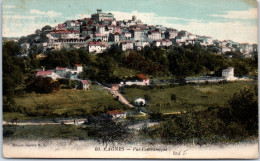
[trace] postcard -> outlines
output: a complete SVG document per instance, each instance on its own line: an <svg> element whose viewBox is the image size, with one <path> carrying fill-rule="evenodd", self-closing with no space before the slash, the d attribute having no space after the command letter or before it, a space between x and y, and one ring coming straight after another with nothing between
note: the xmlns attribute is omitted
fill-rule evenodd
<svg viewBox="0 0 260 161"><path fill-rule="evenodd" d="M122 159L258 159L258 27L258 5L256 0L147 0L143 1L133 0L41 0L2 0L2 92L3 118L2 122L3 132L3 157L8 158L87 158Z"/></svg>

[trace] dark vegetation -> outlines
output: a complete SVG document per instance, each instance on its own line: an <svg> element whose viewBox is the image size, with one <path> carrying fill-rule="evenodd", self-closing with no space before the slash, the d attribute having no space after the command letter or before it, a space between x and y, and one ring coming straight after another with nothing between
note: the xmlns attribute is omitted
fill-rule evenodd
<svg viewBox="0 0 260 161"><path fill-rule="evenodd" d="M179 115L172 115L169 117L165 117L159 113L154 113L150 115L151 119L162 120L164 121L157 126L149 128L142 128L141 135L147 138L151 138L153 140L159 140L165 143L191 143L200 144L226 142L239 142L246 139L251 138L257 138L258 134L258 98L257 87L254 89L246 89L242 90L238 93L235 93L233 97L229 102L229 105L226 107L210 107L206 110L200 111L195 111L191 108L187 108L187 112Z"/></svg>
<svg viewBox="0 0 260 161"><path fill-rule="evenodd" d="M89 117L87 126L63 125L51 125L29 126L25 126L5 125L3 128L3 134L4 138L21 139L52 139L59 138L81 140L94 139L104 144L112 143L121 141L126 142L138 142L139 140L146 141L153 144L161 142L164 143L175 144L192 143L200 145L207 144L228 143L246 141L253 141L258 135L258 109L257 98L258 100L257 88L253 89L246 89L242 90L238 93L234 94L227 107L210 107L206 110L202 111L186 110L188 112L177 115L165 116L159 112L150 114L150 119L154 121L163 121L159 124L151 127L144 126L139 132L138 137L127 127L137 120L131 116L125 122L115 122L108 114L100 114Z"/></svg>
<svg viewBox="0 0 260 161"><path fill-rule="evenodd" d="M40 42L46 38L45 32L43 32L48 29L48 25L45 29L37 30L35 34L24 37L20 39L19 43L9 42L3 42L3 112L19 112L34 116L42 115L37 112L37 107L33 112L28 108L21 108L16 105L13 99L14 96L23 94L32 91L40 93L48 93L56 91L61 87L60 84L64 84L64 88L72 88L72 83L59 81L55 82L41 78L34 78L35 69L44 67L47 69L52 69L58 66L63 67L73 67L75 63L80 63L84 65L84 71L80 78L95 80L101 82L112 83L119 82L121 78L117 77L113 72L121 67L131 69L145 74L151 77L164 76L170 76L180 80L187 76L206 75L211 74L217 76L221 76L221 70L231 66L235 67L235 76L242 76L249 75L257 78L257 54L251 58L243 58L242 54L237 52L233 52L222 55L218 55L215 50L210 50L200 46L192 46L172 47L168 49L158 48L146 48L141 51L122 52L115 46L103 54L94 55L88 52L84 49L75 49L56 51L47 51L43 53L48 57L41 59L37 59L35 55L42 52L42 48L34 44ZM198 111L192 110L191 106L187 112L180 115L174 115L167 117L158 112L152 113L150 117L153 120L162 120L163 122L155 127L141 129L142 136L156 140L160 137L162 142L169 143L175 143L194 142L198 144L213 143L224 141L238 141L252 137L257 137L258 133L258 115L257 88L253 89L247 89L235 94L233 98L229 101L229 105L224 107L210 107L206 110ZM30 130L31 126L10 126L11 130L4 131L4 136L24 137L31 136L37 138L42 132L48 138L62 137L64 138L75 137L78 139L85 139L88 137L100 138L103 143L115 140L124 140L128 136L128 129L123 124L105 120L107 121L99 123L95 128L86 128L63 125L48 126L50 125L33 127L37 132ZM25 58L17 57L21 52L19 45L25 42L29 42L32 46L29 57ZM115 107L107 107L103 106L104 111L98 109L94 106L92 111L85 111L83 108L79 113L98 115L102 112ZM47 106L38 106L38 111L45 111L46 116L52 116L54 110ZM170 99L173 102L180 99L178 95L172 94ZM76 110L70 109L64 117L68 116ZM147 93L144 98L149 101L152 98Z"/></svg>
<svg viewBox="0 0 260 161"><path fill-rule="evenodd" d="M84 49L77 49L54 51L47 51L44 53L47 57L43 59L37 59L35 55L32 52L28 58L20 58L16 57L21 51L19 44L12 42L5 42L3 45L3 84L5 88L3 90L4 94L12 93L12 90L21 85L27 86L27 84L35 73L35 69L44 67L47 69L53 69L58 66L61 67L72 67L77 63L84 64L84 72L79 76L84 79L87 78L92 80L96 80L102 82L115 83L120 81L120 78L115 75L115 70L121 67L124 68L129 68L145 74L149 76L172 76L176 78L182 78L187 76L202 75L206 75L212 73L216 73L213 75L221 76L221 70L231 66L235 67L235 76L242 76L251 75L256 77L257 63L257 54L251 58L243 58L241 53L228 53L233 54L233 58L223 55L219 55L209 50L207 50L200 46L189 46L173 47L168 49L156 48L146 48L141 51L137 51L123 52L114 47L104 53L96 55L89 53Z"/></svg>
<svg viewBox="0 0 260 161"><path fill-rule="evenodd" d="M130 141L131 133L124 122L117 122L113 121L111 117L105 114L103 114L90 118L89 121L88 126L64 125L46 125L32 126L28 125L26 126L4 125L3 130L3 138L22 139L61 139L59 138L67 139L84 140L91 139L95 139L101 143L105 144L112 143L119 141Z"/></svg>

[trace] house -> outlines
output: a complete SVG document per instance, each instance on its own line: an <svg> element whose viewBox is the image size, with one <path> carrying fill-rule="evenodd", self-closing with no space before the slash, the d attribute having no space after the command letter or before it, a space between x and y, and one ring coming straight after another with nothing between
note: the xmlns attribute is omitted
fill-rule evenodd
<svg viewBox="0 0 260 161"><path fill-rule="evenodd" d="M131 38L131 33L127 32L126 32L124 33L123 33L126 40L130 40Z"/></svg>
<svg viewBox="0 0 260 161"><path fill-rule="evenodd" d="M92 40L95 40L99 42L103 41L101 42L107 42L108 40L108 34L104 34L98 33L97 32L95 33L93 38L95 38Z"/></svg>
<svg viewBox="0 0 260 161"><path fill-rule="evenodd" d="M120 34L116 32L117 33L111 34L109 36L109 41L115 42L119 42L120 40Z"/></svg>
<svg viewBox="0 0 260 161"><path fill-rule="evenodd" d="M110 20L111 22L114 18L114 15L110 13L102 13L102 10L101 9L97 9L97 13L96 14L92 14L91 16L91 20L92 18L95 22L106 21Z"/></svg>
<svg viewBox="0 0 260 161"><path fill-rule="evenodd" d="M213 43L213 39L211 37L205 36L199 36L198 39L202 42L199 44L204 45L212 45Z"/></svg>
<svg viewBox="0 0 260 161"><path fill-rule="evenodd" d="M74 68L77 73L79 73L83 72L83 66L80 64L75 64L75 67Z"/></svg>
<svg viewBox="0 0 260 161"><path fill-rule="evenodd" d="M166 46L167 47L172 46L172 41L168 40L170 39L165 39L163 40L157 40L155 43L155 44L157 47Z"/></svg>
<svg viewBox="0 0 260 161"><path fill-rule="evenodd" d="M126 118L126 112L119 110L115 110L113 111L108 111L107 113L112 116L112 119L121 118Z"/></svg>
<svg viewBox="0 0 260 161"><path fill-rule="evenodd" d="M245 54L248 54L254 51L253 48L253 46L248 44L249 43L242 43L241 46L241 50L239 51Z"/></svg>
<svg viewBox="0 0 260 161"><path fill-rule="evenodd" d="M158 40L162 39L161 34L159 31L149 31L148 34L148 39L154 40Z"/></svg>
<svg viewBox="0 0 260 161"><path fill-rule="evenodd" d="M113 90L117 91L119 88L118 84L112 84L111 86L112 90Z"/></svg>
<svg viewBox="0 0 260 161"><path fill-rule="evenodd" d="M75 30L79 31L80 29L80 25L79 21L71 20L66 21L63 25L64 28L65 26L67 30Z"/></svg>
<svg viewBox="0 0 260 161"><path fill-rule="evenodd" d="M142 80L143 85L149 85L149 78L142 74L138 74L138 76L137 74L138 78Z"/></svg>
<svg viewBox="0 0 260 161"><path fill-rule="evenodd" d="M89 90L89 84L88 80L80 80L77 87L79 89L85 89Z"/></svg>
<svg viewBox="0 0 260 161"><path fill-rule="evenodd" d="M138 106L145 106L146 104L146 103L145 99L141 98L138 98L134 100L134 104Z"/></svg>
<svg viewBox="0 0 260 161"><path fill-rule="evenodd" d="M134 38L135 41L143 41L147 39L147 37L144 32L145 31L143 31L139 29L134 29L130 30L132 38Z"/></svg>
<svg viewBox="0 0 260 161"><path fill-rule="evenodd" d="M135 44L135 49L140 50L144 48L146 46L150 46L149 42L147 41L136 41Z"/></svg>
<svg viewBox="0 0 260 161"><path fill-rule="evenodd" d="M48 77L49 77L55 80L58 78L62 78L61 77L52 71L38 71L35 76Z"/></svg>
<svg viewBox="0 0 260 161"><path fill-rule="evenodd" d="M133 50L134 48L134 44L130 41L122 41L124 42L120 42L121 50L124 51L129 50Z"/></svg>
<svg viewBox="0 0 260 161"><path fill-rule="evenodd" d="M122 82L120 82L120 86L127 85L131 86L132 85L141 85L141 86L145 85L149 85L149 78L142 74L137 74L137 76L135 77Z"/></svg>
<svg viewBox="0 0 260 161"><path fill-rule="evenodd" d="M104 52L107 48L106 45L99 42L89 42L89 47L88 48L90 53L100 53Z"/></svg>
<svg viewBox="0 0 260 161"><path fill-rule="evenodd" d="M232 48L230 47L222 47L221 50L222 53L229 52L233 51L232 50Z"/></svg>
<svg viewBox="0 0 260 161"><path fill-rule="evenodd" d="M55 69L55 73L61 77L66 77L67 73L67 68L57 67Z"/></svg>
<svg viewBox="0 0 260 161"><path fill-rule="evenodd" d="M173 39L178 35L178 31L176 30L169 30L165 32L165 38L168 39Z"/></svg>
<svg viewBox="0 0 260 161"><path fill-rule="evenodd" d="M222 70L222 77L227 80L236 80L237 78L238 77L234 77L234 67L229 67L229 68Z"/></svg>

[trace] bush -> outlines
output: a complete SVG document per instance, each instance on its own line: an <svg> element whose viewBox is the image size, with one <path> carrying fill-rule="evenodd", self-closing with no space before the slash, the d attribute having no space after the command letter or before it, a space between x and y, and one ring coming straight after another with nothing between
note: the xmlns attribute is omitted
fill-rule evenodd
<svg viewBox="0 0 260 161"><path fill-rule="evenodd" d="M55 81L48 77L34 77L32 81L28 83L26 89L27 87L27 90L32 92L33 91L37 93L50 93L56 91L58 91L60 89L60 85L59 81Z"/></svg>
<svg viewBox="0 0 260 161"><path fill-rule="evenodd" d="M234 121L244 124L249 132L251 133L249 134L256 134L258 130L258 98L257 87L254 89L246 89L242 90L238 93L235 93L233 97L229 102L229 104L232 110L232 114Z"/></svg>
<svg viewBox="0 0 260 161"><path fill-rule="evenodd" d="M144 94L144 98L146 101L150 101L151 99L151 98L149 94Z"/></svg>
<svg viewBox="0 0 260 161"><path fill-rule="evenodd" d="M171 100L175 102L174 103L176 102L176 95L174 94L171 95Z"/></svg>

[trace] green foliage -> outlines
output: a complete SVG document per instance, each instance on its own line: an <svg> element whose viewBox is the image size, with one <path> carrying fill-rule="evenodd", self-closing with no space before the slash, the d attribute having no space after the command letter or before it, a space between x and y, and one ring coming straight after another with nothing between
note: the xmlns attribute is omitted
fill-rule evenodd
<svg viewBox="0 0 260 161"><path fill-rule="evenodd" d="M6 105L12 110L8 110L3 114L5 120L11 120L16 114L19 120L29 119L37 117L47 117L51 116L56 117L80 117L88 115L98 114L109 111L114 110L126 110L127 108L122 104L118 101L114 100L110 93L99 87L100 86L91 85L90 90L61 89L57 92L47 93L49 94L43 94L32 92L19 95L15 95L11 97L15 103L10 106L6 100ZM38 108L48 106L51 112L49 116L48 112L44 113L44 108ZM14 112L6 112L8 111L16 111Z"/></svg>
<svg viewBox="0 0 260 161"><path fill-rule="evenodd" d="M229 102L231 108L215 107L211 107L206 110L200 111L188 111L179 115L174 116L163 121L158 127L153 128L149 128L143 129L142 134L150 138L160 138L162 142L169 143L176 143L180 144L185 143L189 143L204 144L224 142L235 142L242 141L250 137L257 137L258 133L258 117L257 88L252 89L242 89L239 93L235 93L233 97Z"/></svg>
<svg viewBox="0 0 260 161"><path fill-rule="evenodd" d="M158 75L163 74L163 75L167 72L167 68L164 66L150 60L145 58L145 57L140 54L136 52L131 52L126 58L124 62L125 65L129 68L144 72L145 73L152 75Z"/></svg>
<svg viewBox="0 0 260 161"><path fill-rule="evenodd" d="M20 126L10 125L4 125L3 128L3 137L5 138L20 139L38 139L36 140L43 139L53 139L58 138L69 139L67 138L74 139L79 139L79 140L92 138L87 134L92 131L90 128L86 128L80 127L73 125L41 125L37 126L33 125Z"/></svg>
<svg viewBox="0 0 260 161"><path fill-rule="evenodd" d="M144 98L146 101L150 101L151 100L151 96L148 94L144 94Z"/></svg>
<svg viewBox="0 0 260 161"><path fill-rule="evenodd" d="M97 123L96 123L95 127L96 127L92 136L93 137L94 137L98 140L104 144L113 143L117 141L123 141L123 142L127 141L128 138L130 133L128 127L123 124L125 123L120 122L116 122L112 120L109 116L103 116L101 120L101 117Z"/></svg>
<svg viewBox="0 0 260 161"><path fill-rule="evenodd" d="M162 113L158 112L153 112L149 114L149 119L154 120L163 120Z"/></svg>
<svg viewBox="0 0 260 161"><path fill-rule="evenodd" d="M21 67L19 66L21 63L19 59L15 57L20 52L20 48L13 42L5 42L3 45L3 53L2 57L3 63L3 93L4 95L10 93L11 91L12 90L19 86L23 81L23 73Z"/></svg>
<svg viewBox="0 0 260 161"><path fill-rule="evenodd" d="M13 98L14 97L8 96L3 96L3 112L13 112L17 111L16 104Z"/></svg>
<svg viewBox="0 0 260 161"><path fill-rule="evenodd" d="M142 97L146 94L150 95L151 99L149 102L149 106L146 107L147 110L152 111L151 110L164 113L168 113L185 111L187 110L183 104L184 103L188 104L188 108L193 107L194 110L204 110L211 106L214 107L220 106L223 107L227 107L227 102L232 98L233 94L239 91L244 88L250 88L258 83L254 81L252 82L242 81L237 82L230 82L225 84L199 85L188 85L180 86L180 85L172 87L169 85L163 85L164 89L161 89L159 85L154 86L134 87L134 86L126 88L122 88L125 94L123 95L130 101L134 101L134 99L138 97ZM176 94L176 100L174 104L171 98L171 94Z"/></svg>
<svg viewBox="0 0 260 161"><path fill-rule="evenodd" d="M78 83L78 81L77 80L73 80L62 78L60 79L58 79L59 84L61 85L61 89L75 89L77 87Z"/></svg>
<svg viewBox="0 0 260 161"><path fill-rule="evenodd" d="M240 93L235 93L233 97L229 102L230 107L231 107L233 119L236 123L237 122L244 124L251 134L257 132L258 130L258 98L257 87L253 88L255 89L244 89L239 92Z"/></svg>
<svg viewBox="0 0 260 161"><path fill-rule="evenodd" d="M171 94L171 100L175 102L174 103L176 102L176 95L175 94Z"/></svg>
<svg viewBox="0 0 260 161"><path fill-rule="evenodd" d="M32 81L27 84L27 90L32 92L33 91L37 93L50 93L56 91L58 91L60 88L60 83L57 81L52 80L52 78L48 77L34 77Z"/></svg>

